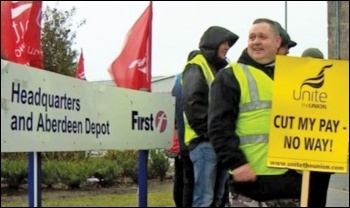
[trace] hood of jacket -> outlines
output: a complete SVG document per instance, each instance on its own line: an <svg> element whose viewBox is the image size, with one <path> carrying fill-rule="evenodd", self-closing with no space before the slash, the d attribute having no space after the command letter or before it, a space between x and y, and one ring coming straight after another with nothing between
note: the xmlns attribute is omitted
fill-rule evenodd
<svg viewBox="0 0 350 208"><path fill-rule="evenodd" d="M198 50L194 50L192 51L188 54L187 61L189 61L194 58L197 54L200 54L200 51Z"/></svg>
<svg viewBox="0 0 350 208"><path fill-rule="evenodd" d="M228 30L222 27L216 26L212 26L206 30L200 40L199 47L202 54L208 62L212 65L217 69L218 69L222 68L226 66L228 62L225 60L220 60L217 55L217 51L221 43L225 42L223 41L228 41L230 49L233 46L239 38L239 36Z"/></svg>

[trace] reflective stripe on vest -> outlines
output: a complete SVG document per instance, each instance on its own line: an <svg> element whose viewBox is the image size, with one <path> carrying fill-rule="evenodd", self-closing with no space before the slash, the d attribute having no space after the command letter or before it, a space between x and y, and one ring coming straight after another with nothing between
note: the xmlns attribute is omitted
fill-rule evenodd
<svg viewBox="0 0 350 208"><path fill-rule="evenodd" d="M208 92L209 94L211 87L211 83L213 82L214 78L214 76L206 60L202 54L198 54L186 64L194 64L199 65L203 73L207 83L209 91ZM185 127L185 132L184 136L185 144L188 146L192 139L199 137L198 136L195 132L190 126L187 118L185 112L183 112L184 121ZM208 98L209 100L209 95Z"/></svg>
<svg viewBox="0 0 350 208"><path fill-rule="evenodd" d="M245 64L240 64L240 66L244 69L243 71L245 74L248 80L249 89L250 93L250 98L251 102L250 103L246 103L241 107L240 108L240 113L248 111L256 110L258 109L271 108L271 101L260 101L259 98L256 82L248 68Z"/></svg>
<svg viewBox="0 0 350 208"><path fill-rule="evenodd" d="M257 175L274 175L286 173L287 169L283 168L272 168L267 166L267 160L268 142L271 113L272 87L273 81L262 71L251 66L236 63L231 65L233 73L236 77L240 87L241 91L240 103L239 106L240 110L237 121L236 128L236 133L239 137L240 141L240 148L244 153L252 168Z"/></svg>
<svg viewBox="0 0 350 208"><path fill-rule="evenodd" d="M244 144L261 143L267 143L268 139L268 134L262 134L260 135L256 135L242 136L238 137L240 138L240 144Z"/></svg>

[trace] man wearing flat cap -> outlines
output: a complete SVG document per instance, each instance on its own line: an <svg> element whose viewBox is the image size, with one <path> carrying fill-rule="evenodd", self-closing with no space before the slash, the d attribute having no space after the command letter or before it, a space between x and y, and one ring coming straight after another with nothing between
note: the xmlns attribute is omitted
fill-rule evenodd
<svg viewBox="0 0 350 208"><path fill-rule="evenodd" d="M290 36L289 35L286 31L279 23L275 21L275 24L278 29L281 39L282 40L281 43L280 47L277 52L277 55L288 55L289 53L289 49L296 46L298 44L295 41L291 40Z"/></svg>

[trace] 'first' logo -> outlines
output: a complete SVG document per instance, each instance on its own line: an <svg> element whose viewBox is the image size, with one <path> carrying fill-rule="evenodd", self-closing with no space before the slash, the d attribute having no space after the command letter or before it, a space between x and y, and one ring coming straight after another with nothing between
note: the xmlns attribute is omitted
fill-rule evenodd
<svg viewBox="0 0 350 208"><path fill-rule="evenodd" d="M132 111L132 130L137 130L154 131L154 126L158 129L160 133L164 132L166 130L167 124L167 117L164 111L159 111L156 115L154 119L153 114L151 114L148 116L140 116L138 112L139 111Z"/></svg>
<svg viewBox="0 0 350 208"><path fill-rule="evenodd" d="M160 111L156 114L156 118L155 122L156 126L160 133L164 132L166 130L167 124L167 118L166 114L162 111Z"/></svg>

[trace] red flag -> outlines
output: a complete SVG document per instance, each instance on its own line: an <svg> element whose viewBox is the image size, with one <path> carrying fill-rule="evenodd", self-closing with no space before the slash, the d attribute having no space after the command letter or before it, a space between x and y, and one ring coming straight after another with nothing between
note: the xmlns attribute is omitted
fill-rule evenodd
<svg viewBox="0 0 350 208"><path fill-rule="evenodd" d="M41 46L41 15L42 1L1 1L1 53L6 59L17 63L28 65L39 68L43 68L43 56Z"/></svg>
<svg viewBox="0 0 350 208"><path fill-rule="evenodd" d="M81 53L79 59L77 63L76 74L76 78L84 80L86 80L84 67L84 63L83 52L81 49Z"/></svg>
<svg viewBox="0 0 350 208"><path fill-rule="evenodd" d="M119 56L113 62L108 69L116 84L119 87L134 89L138 90L143 89L151 90L151 46L151 34L152 12L152 2L146 9L133 26L129 31L127 35L124 47Z"/></svg>

